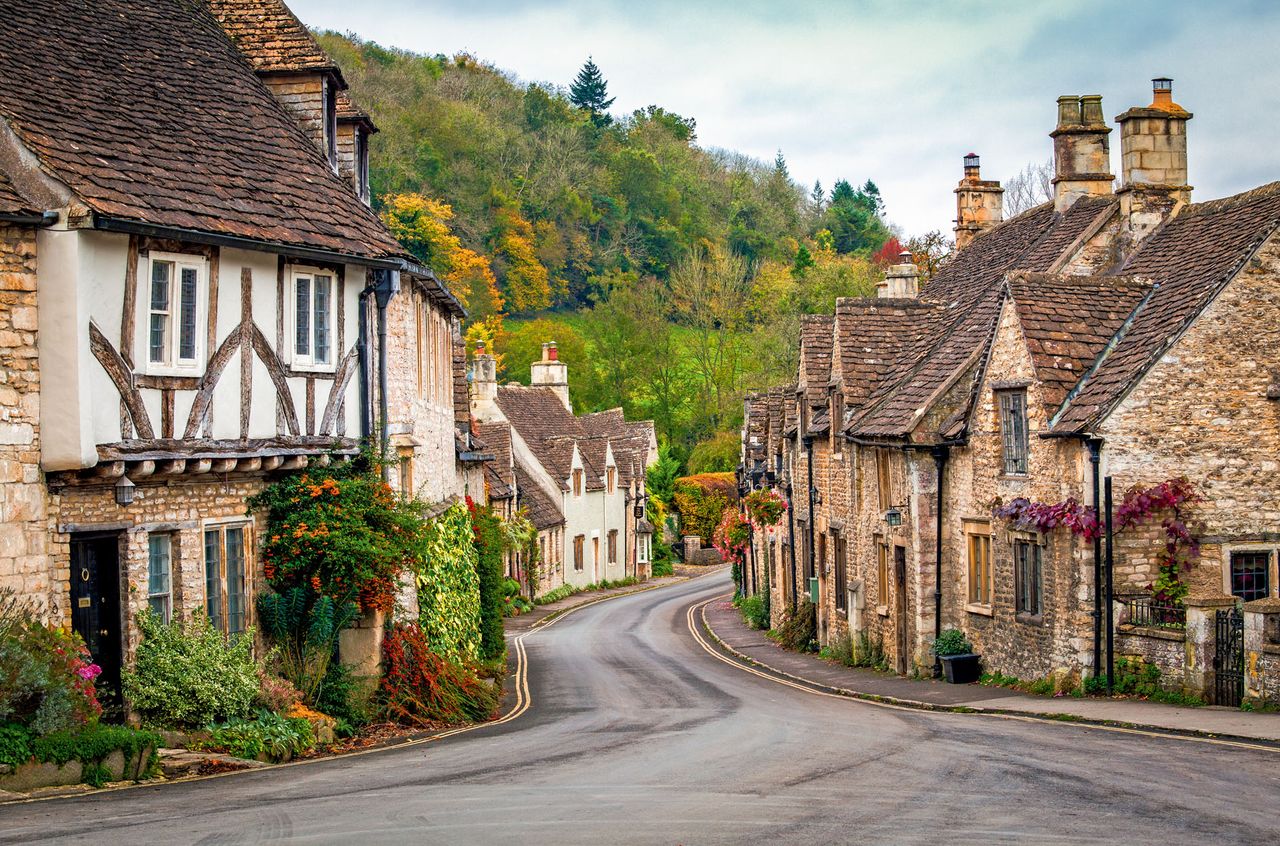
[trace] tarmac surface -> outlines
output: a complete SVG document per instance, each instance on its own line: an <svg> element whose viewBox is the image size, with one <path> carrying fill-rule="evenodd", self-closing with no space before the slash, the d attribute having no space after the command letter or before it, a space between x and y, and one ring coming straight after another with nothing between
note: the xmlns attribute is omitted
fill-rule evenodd
<svg viewBox="0 0 1280 846"><path fill-rule="evenodd" d="M436 741L392 750L185 782L0 807L0 843L443 843L595 844L838 843L1280 843L1280 752L1035 720L901 709L810 691L750 672L713 656L690 631L690 607L728 592L728 575L721 573L583 607L519 636L512 654L527 656L527 692L516 696L528 708L514 719Z"/></svg>

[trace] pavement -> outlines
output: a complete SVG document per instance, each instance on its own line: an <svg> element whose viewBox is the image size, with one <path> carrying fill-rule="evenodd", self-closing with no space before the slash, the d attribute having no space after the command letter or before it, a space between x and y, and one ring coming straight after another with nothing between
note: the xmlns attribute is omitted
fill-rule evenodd
<svg viewBox="0 0 1280 846"><path fill-rule="evenodd" d="M1280 713L1243 712L1238 708L1177 706L1137 699L1032 695L1004 688L977 684L955 685L932 679L912 679L864 668L851 668L815 655L787 651L760 631L749 628L728 599L708 604L699 614L720 645L738 656L778 674L850 696L877 699L923 709L962 709L1134 727L1155 731L1241 739L1280 744Z"/></svg>
<svg viewBox="0 0 1280 846"><path fill-rule="evenodd" d="M1269 747L1002 715L923 711L837 695L769 674L724 654L703 632L696 610L731 589L723 572L581 606L511 639L519 691L509 719L429 742L206 779L0 806L0 843L273 843L570 844L893 843L1076 844L1102 841L1143 844L1280 842L1280 822L1273 799L1280 794L1280 753Z"/></svg>

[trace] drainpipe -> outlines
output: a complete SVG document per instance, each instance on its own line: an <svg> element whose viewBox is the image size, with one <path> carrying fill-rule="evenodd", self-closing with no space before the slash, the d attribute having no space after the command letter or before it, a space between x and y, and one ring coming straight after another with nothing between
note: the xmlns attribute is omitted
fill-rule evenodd
<svg viewBox="0 0 1280 846"><path fill-rule="evenodd" d="M1102 672L1101 660L1102 628L1102 533L1095 531L1093 542L1094 586L1094 607L1091 613L1093 620L1093 656L1094 678L1098 678ZM1092 491L1095 514L1100 516L1101 494L1100 454L1103 442L1101 438L1088 438L1086 442L1089 452L1092 469Z"/></svg>
<svg viewBox="0 0 1280 846"><path fill-rule="evenodd" d="M931 453L936 469L936 496L935 509L936 513L935 546L935 642L942 632L943 537L943 493L945 469L949 456L949 446L939 444L932 448ZM941 677L942 672L941 660L935 654L934 677Z"/></svg>
<svg viewBox="0 0 1280 846"><path fill-rule="evenodd" d="M814 496L815 492L813 462L813 438L805 435L804 442L807 458L808 493L807 560L808 572L816 574L815 551L815 505ZM804 586L807 595L810 588L806 579Z"/></svg>
<svg viewBox="0 0 1280 846"><path fill-rule="evenodd" d="M789 573L791 585L791 593L790 610L793 616L796 610L798 599L796 585L795 527L794 510L792 497L793 493L793 487L789 477L784 489L786 497L789 522Z"/></svg>
<svg viewBox="0 0 1280 846"><path fill-rule="evenodd" d="M389 437L388 428L389 416L387 390L388 381L387 324L386 311L391 298L401 289L399 276L386 269L375 269L374 274L375 280L374 293L377 310L378 354L378 369L380 453L384 463L389 454ZM388 474L390 469L384 467L384 475Z"/></svg>
<svg viewBox="0 0 1280 846"><path fill-rule="evenodd" d="M368 323L368 299L375 287L370 285L360 292L358 300L358 317L359 327L358 350L359 374L359 391L361 414L360 422L362 439L366 440L371 437L373 429L369 377L370 357Z"/></svg>
<svg viewBox="0 0 1280 846"><path fill-rule="evenodd" d="M1113 572L1114 552L1112 478L1109 476L1105 478L1105 521L1106 543L1105 574L1105 587L1106 655L1107 685L1108 695L1112 692L1114 664L1113 621Z"/></svg>

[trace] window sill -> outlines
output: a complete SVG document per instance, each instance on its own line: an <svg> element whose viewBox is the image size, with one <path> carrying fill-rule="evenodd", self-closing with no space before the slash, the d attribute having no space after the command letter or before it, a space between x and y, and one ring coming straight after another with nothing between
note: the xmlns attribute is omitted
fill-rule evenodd
<svg viewBox="0 0 1280 846"><path fill-rule="evenodd" d="M876 611L880 616L885 617L889 616L889 609L887 605L876 605Z"/></svg>
<svg viewBox="0 0 1280 846"><path fill-rule="evenodd" d="M974 603L965 603L964 610L969 613L989 617L993 617L993 606Z"/></svg>
<svg viewBox="0 0 1280 846"><path fill-rule="evenodd" d="M1045 621L1043 614L1030 614L1026 612L1019 612L1014 616L1017 622L1029 625L1038 626L1045 626Z"/></svg>
<svg viewBox="0 0 1280 846"><path fill-rule="evenodd" d="M1011 481L1024 482L1029 480L1029 473L1003 473L1003 472L998 475L998 479L1002 481Z"/></svg>
<svg viewBox="0 0 1280 846"><path fill-rule="evenodd" d="M205 371L203 359L199 363L188 366L172 366L144 363L135 369L135 376L174 377L202 378Z"/></svg>
<svg viewBox="0 0 1280 846"><path fill-rule="evenodd" d="M332 374L336 372L337 368L337 364L311 364L294 361L289 363L289 369L295 373L312 374Z"/></svg>

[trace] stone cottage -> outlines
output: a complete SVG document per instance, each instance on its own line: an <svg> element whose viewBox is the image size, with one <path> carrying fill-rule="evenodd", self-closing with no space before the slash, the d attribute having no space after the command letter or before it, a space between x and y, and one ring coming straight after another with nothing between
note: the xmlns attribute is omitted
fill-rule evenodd
<svg viewBox="0 0 1280 846"><path fill-rule="evenodd" d="M5 327L0 392L2 472L10 477L0 538L0 583L40 606L46 618L80 631L112 685L138 639L131 620L146 606L166 616L203 608L222 631L236 633L251 625L260 573L254 518L245 502L278 472L344 460L358 451L363 438L408 434L420 463L411 478L438 479L429 496L461 495L467 483L464 357L457 352L458 305L434 276L405 253L367 206L367 118L340 120L337 107L346 84L338 70L282 2L106 1L4 3L7 32L0 59L0 267L4 268L0 323ZM419 405L409 408L389 367L404 357L430 360ZM386 331L388 315L417 314L430 328L416 334Z"/></svg>
<svg viewBox="0 0 1280 846"><path fill-rule="evenodd" d="M496 359L481 348L472 362L472 414L487 432L494 425L507 424L511 446L518 502L526 507L539 532L539 586L544 592L565 584L580 586L630 577L642 579L649 575L648 538L642 546L638 532L653 531L644 520L644 472L657 458L657 443L651 421L627 422L620 409L575 416L569 397L567 364L560 360L555 342L543 344L542 358L531 365L531 386L496 383Z"/></svg>
<svg viewBox="0 0 1280 846"><path fill-rule="evenodd" d="M1054 201L1003 221L998 183L981 179L978 156L968 155L957 194L957 252L922 290L909 262L892 267L876 301L839 301L829 340L802 340L797 432L782 474L791 485L799 548L814 562L820 638L826 643L847 632L879 645L898 672L932 668L931 639L945 626L965 630L989 669L1024 678L1076 679L1102 671L1107 655L1133 654L1160 666L1164 683L1221 701L1277 696L1275 521L1280 495L1273 473L1278 427L1274 241L1280 213L1277 185L1206 203L1190 203L1186 137L1191 114L1173 102L1171 81L1157 78L1151 104L1121 114L1120 189L1113 191L1109 136L1099 96L1061 96L1054 132ZM1110 568L1097 522L1108 477L1118 503L1130 489L1152 490L1185 476L1201 499L1133 520L1114 535ZM1200 553L1176 569L1180 600L1153 593L1170 520L1187 524ZM824 371L808 357L830 349L825 409L806 391Z"/></svg>

